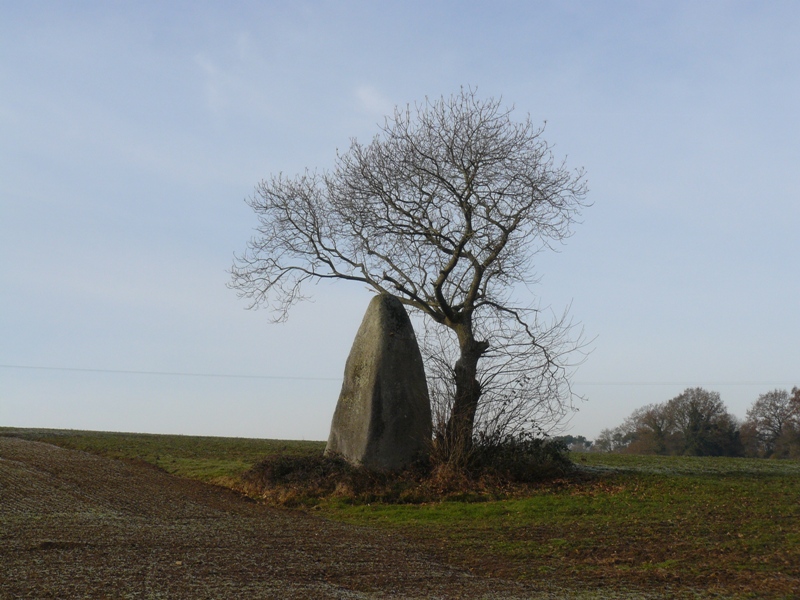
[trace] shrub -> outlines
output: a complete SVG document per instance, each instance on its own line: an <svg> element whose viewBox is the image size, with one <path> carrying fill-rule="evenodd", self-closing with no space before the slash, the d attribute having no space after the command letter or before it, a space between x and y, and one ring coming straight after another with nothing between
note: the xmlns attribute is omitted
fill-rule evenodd
<svg viewBox="0 0 800 600"><path fill-rule="evenodd" d="M458 465L449 460L445 462L439 461L435 442L432 447L431 457L399 472L374 471L351 465L341 457L317 455L302 456L282 454L269 456L242 475L239 489L252 496L257 496L282 505L295 506L315 504L324 498L336 498L349 502L417 503L447 499L473 499L492 498L507 495L514 487L563 476L573 468L564 442L526 437L508 437L501 440L477 439L473 445L465 462Z"/></svg>
<svg viewBox="0 0 800 600"><path fill-rule="evenodd" d="M479 439L475 444L467 468L472 478L490 477L504 483L529 483L562 476L568 473L573 465L569 458L568 448L563 441L535 437L528 435L508 436L498 439Z"/></svg>

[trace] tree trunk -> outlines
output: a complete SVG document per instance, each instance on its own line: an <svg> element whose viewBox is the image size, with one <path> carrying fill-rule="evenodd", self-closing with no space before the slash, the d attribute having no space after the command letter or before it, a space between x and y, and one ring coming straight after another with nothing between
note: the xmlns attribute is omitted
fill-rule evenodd
<svg viewBox="0 0 800 600"><path fill-rule="evenodd" d="M466 457L471 447L476 414L481 391L480 384L477 379L477 367L479 359L488 348L488 343L484 341L476 341L468 328L464 327L456 330L459 338L460 356L454 367L456 388L455 398L449 420L446 427L446 435L449 452L452 458L458 460Z"/></svg>

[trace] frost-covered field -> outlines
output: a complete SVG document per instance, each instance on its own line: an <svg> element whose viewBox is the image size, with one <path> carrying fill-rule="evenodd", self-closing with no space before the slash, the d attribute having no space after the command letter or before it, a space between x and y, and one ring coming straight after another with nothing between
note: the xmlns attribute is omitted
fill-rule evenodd
<svg viewBox="0 0 800 600"><path fill-rule="evenodd" d="M489 581L434 560L398 536L265 507L222 488L171 476L149 466L124 462L16 438L0 438L0 598L341 598L516 597L525 589L510 582Z"/></svg>

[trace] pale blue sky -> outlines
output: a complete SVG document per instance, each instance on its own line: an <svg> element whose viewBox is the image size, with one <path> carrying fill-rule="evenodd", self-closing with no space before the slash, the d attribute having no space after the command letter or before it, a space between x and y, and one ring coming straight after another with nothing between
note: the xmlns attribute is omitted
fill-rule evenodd
<svg viewBox="0 0 800 600"><path fill-rule="evenodd" d="M0 366L0 425L315 439L326 439L346 356L370 295L358 286L323 284L314 289L315 302L297 306L286 325L270 325L266 312L252 312L225 286L233 252L242 250L256 220L243 201L261 177L329 165L352 136L366 141L392 106L455 92L462 85L476 86L483 96L498 96L547 126L545 136L572 167L586 168L593 204L560 253L540 256L534 268L543 278L534 292L557 312L569 303L595 349L573 380L588 400L572 421L572 432L592 438L645 403L664 401L697 384L719 392L731 411L741 417L759 393L800 384L800 332L797 233L800 229L800 4L793 2L284 2L223 3L23 2L0 0ZM7 368L12 366L291 377L299 379L250 379Z"/></svg>

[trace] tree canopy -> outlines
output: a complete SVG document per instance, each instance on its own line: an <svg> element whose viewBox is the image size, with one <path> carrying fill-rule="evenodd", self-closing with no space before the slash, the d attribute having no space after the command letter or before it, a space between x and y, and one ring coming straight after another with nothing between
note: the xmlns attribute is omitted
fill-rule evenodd
<svg viewBox="0 0 800 600"><path fill-rule="evenodd" d="M746 419L742 426L743 434L750 453L759 456L774 457L800 456L800 388L794 387L791 394L786 390L775 389L760 395L748 410Z"/></svg>

